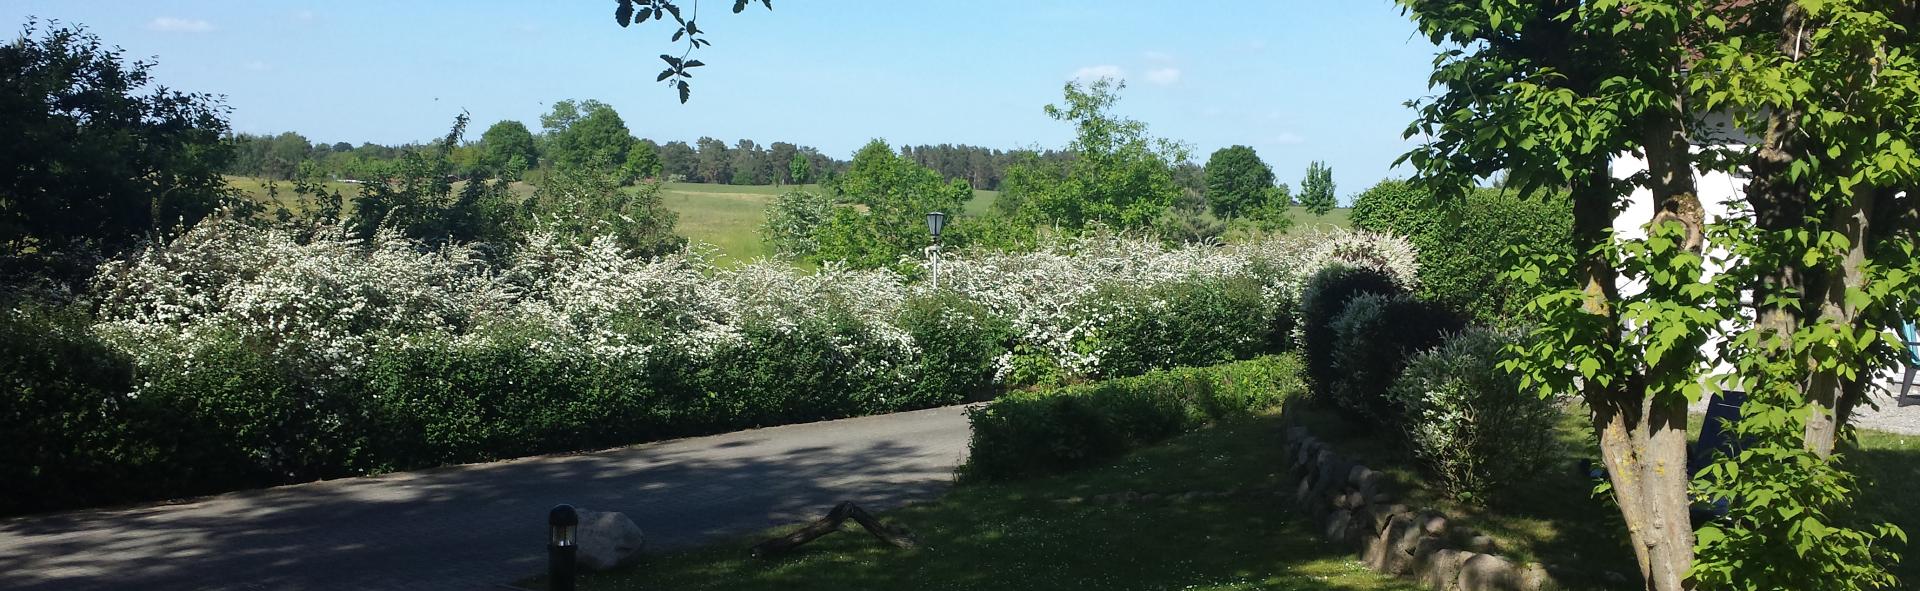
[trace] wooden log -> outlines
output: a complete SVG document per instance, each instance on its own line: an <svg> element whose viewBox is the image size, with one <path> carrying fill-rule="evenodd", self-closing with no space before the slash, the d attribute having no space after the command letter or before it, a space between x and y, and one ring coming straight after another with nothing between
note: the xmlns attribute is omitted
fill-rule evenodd
<svg viewBox="0 0 1920 591"><path fill-rule="evenodd" d="M751 549L751 554L756 558L767 558L788 552L797 547L839 530L846 519L851 518L877 538L893 547L907 549L918 547L918 543L909 532L887 526L878 519L851 502L842 502L837 505L825 516L808 524L795 532L756 544Z"/></svg>

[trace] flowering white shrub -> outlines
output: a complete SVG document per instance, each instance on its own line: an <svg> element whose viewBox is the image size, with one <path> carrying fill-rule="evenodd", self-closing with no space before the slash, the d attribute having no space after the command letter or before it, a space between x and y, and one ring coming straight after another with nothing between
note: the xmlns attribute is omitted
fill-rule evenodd
<svg viewBox="0 0 1920 591"><path fill-rule="evenodd" d="M840 315L857 319L860 333L834 342L842 354L854 355L858 341L883 344L887 359L860 360L862 371L900 371L917 352L912 336L897 322L904 301L931 293L932 287L887 270L855 270L831 264L811 273L766 260L732 269L718 268L702 246L647 259L632 256L610 237L579 241L536 231L502 260L490 264L471 247L428 247L388 232L364 242L332 228L308 231L208 220L172 241L102 267L95 283L102 300L99 332L135 355L175 350L201 335L227 331L267 345L278 358L323 374L349 375L380 347L400 347L421 339L475 342L498 330L531 331L536 349L613 362L643 362L662 349L699 359L742 341L746 327L762 327L782 334ZM941 285L1011 323L1018 343L1074 375L1100 375L1103 353L1094 337L1119 314L1157 314L1166 301L1100 307L1093 299L1103 290L1148 291L1157 286L1202 279L1249 278L1261 282L1263 307L1288 313L1303 281L1319 268L1333 262L1376 268L1410 284L1416 279L1412 247L1403 239L1369 233L1341 231L1274 238L1249 244L1166 246L1155 240L1103 235L1058 241L1031 252L966 252L943 261Z"/></svg>
<svg viewBox="0 0 1920 591"><path fill-rule="evenodd" d="M167 244L148 248L127 260L105 263L93 281L102 320L96 329L111 342L137 356L162 355L223 330L267 347L279 360L325 374L354 371L385 340L407 334L456 333L497 310L508 299L471 248L457 246L426 248L391 232L382 232L370 241L362 241L337 228L323 228L304 240L287 230L266 230L235 222L210 218ZM161 341L176 341L171 348Z"/></svg>
<svg viewBox="0 0 1920 591"><path fill-rule="evenodd" d="M1076 374L1091 375L1101 367L1102 351L1077 346L1113 320L1113 313L1151 313L1166 302L1148 302L1129 311L1094 310L1092 297L1107 285L1142 291L1164 284L1201 279L1247 277L1261 281L1265 308L1290 312L1304 282L1318 269L1336 263L1379 269L1410 285L1416 280L1415 251L1406 239L1381 234L1338 230L1330 232L1276 237L1254 243L1229 245L1193 244L1170 248L1156 240L1097 235L1047 244L1032 253L976 252L942 262L942 285L983 304L1012 322L1023 344L1051 355L1055 364Z"/></svg>

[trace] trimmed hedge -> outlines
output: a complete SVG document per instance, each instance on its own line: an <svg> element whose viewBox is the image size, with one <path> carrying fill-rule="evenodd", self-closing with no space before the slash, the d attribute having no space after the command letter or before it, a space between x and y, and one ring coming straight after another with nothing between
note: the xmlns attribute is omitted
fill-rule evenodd
<svg viewBox="0 0 1920 591"><path fill-rule="evenodd" d="M1344 310L1334 321L1333 366L1336 374L1329 387L1334 403L1351 414L1392 426L1401 424L1401 417L1387 398L1387 391L1414 355L1444 343L1449 335L1466 328L1465 320L1444 306L1405 295L1386 296L1374 294L1361 294L1349 299Z"/></svg>
<svg viewBox="0 0 1920 591"><path fill-rule="evenodd" d="M963 480L992 480L1023 477L1070 470L1218 421L1242 419L1306 392L1299 357L1289 354L1203 368L1179 368L1101 382L1010 394L969 412L972 431L970 459L960 470Z"/></svg>
<svg viewBox="0 0 1920 591"><path fill-rule="evenodd" d="M1405 289L1390 276L1375 270L1337 265L1324 268L1311 277L1303 289L1299 306L1300 343L1306 365L1307 374L1322 392L1331 391L1339 381L1340 375L1334 363L1334 355L1339 343L1333 324L1342 314L1350 300L1364 294L1391 296L1405 293Z"/></svg>
<svg viewBox="0 0 1920 591"><path fill-rule="evenodd" d="M1440 302L1470 315L1483 324L1501 325L1524 317L1524 305L1545 288L1503 278L1500 272L1513 266L1509 248L1520 253L1573 255L1571 248L1572 209L1566 193L1555 191L1523 196L1510 189L1474 189L1456 200L1439 200L1429 192L1404 181L1384 181L1355 197L1350 219L1355 228L1407 237L1418 250L1420 284L1416 294L1423 299Z"/></svg>

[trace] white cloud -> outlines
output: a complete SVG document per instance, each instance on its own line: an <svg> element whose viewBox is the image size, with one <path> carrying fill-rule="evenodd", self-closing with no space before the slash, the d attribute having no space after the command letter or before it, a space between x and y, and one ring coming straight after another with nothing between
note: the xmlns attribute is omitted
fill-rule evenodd
<svg viewBox="0 0 1920 591"><path fill-rule="evenodd" d="M213 31L215 27L207 21L196 19L188 19L173 17L157 17L147 23L146 28L153 31L187 33L204 33Z"/></svg>
<svg viewBox="0 0 1920 591"><path fill-rule="evenodd" d="M1068 78L1072 80L1091 81L1103 78L1125 79L1125 71L1117 65L1096 65L1079 68Z"/></svg>
<svg viewBox="0 0 1920 591"><path fill-rule="evenodd" d="M1173 67L1165 67L1148 70L1145 76L1148 81L1154 84L1164 86L1171 85L1179 81L1182 73L1180 69Z"/></svg>
<svg viewBox="0 0 1920 591"><path fill-rule="evenodd" d="M1158 51L1147 51L1142 54L1148 60L1154 62L1170 62L1173 60L1172 56L1166 53Z"/></svg>
<svg viewBox="0 0 1920 591"><path fill-rule="evenodd" d="M1279 145L1293 145L1305 143L1306 138L1296 133L1290 132L1283 132L1273 137L1272 142Z"/></svg>

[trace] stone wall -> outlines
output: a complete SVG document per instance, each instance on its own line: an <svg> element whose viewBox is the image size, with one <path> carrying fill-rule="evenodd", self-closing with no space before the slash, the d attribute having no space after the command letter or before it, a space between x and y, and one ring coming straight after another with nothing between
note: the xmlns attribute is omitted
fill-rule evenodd
<svg viewBox="0 0 1920 591"><path fill-rule="evenodd" d="M1350 548L1371 570L1412 580L1437 591L1545 591L1559 588L1542 564L1519 564L1496 554L1492 539L1450 522L1445 515L1430 509L1414 509L1398 503L1388 476L1341 456L1327 444L1311 435L1305 427L1294 426L1286 429L1285 444L1289 481L1298 481L1293 494L1294 505L1330 542Z"/></svg>

